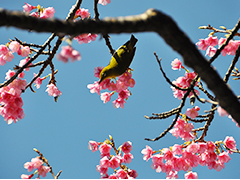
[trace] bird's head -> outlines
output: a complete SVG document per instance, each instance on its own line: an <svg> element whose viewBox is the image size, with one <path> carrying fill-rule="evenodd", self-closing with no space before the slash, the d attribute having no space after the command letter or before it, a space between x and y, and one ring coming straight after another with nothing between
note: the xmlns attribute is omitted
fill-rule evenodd
<svg viewBox="0 0 240 180"><path fill-rule="evenodd" d="M116 70L113 68L108 66L104 68L103 68L101 72L100 71L99 82L98 81L99 84L106 79L111 78L115 78L116 76Z"/></svg>
<svg viewBox="0 0 240 180"><path fill-rule="evenodd" d="M99 82L99 84L104 80L106 79L108 75L108 71L107 71L103 69L100 73L99 80L98 84Z"/></svg>

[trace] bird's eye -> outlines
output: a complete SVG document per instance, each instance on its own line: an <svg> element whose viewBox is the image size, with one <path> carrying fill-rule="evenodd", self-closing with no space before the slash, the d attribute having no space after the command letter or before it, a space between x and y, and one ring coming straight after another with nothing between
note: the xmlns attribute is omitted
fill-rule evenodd
<svg viewBox="0 0 240 180"><path fill-rule="evenodd" d="M103 72L102 75L102 77L106 77L107 73L106 75L106 72Z"/></svg>

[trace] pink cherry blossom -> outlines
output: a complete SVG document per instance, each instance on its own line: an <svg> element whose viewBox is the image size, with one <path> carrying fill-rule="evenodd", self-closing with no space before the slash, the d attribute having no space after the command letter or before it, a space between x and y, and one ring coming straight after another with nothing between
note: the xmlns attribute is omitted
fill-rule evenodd
<svg viewBox="0 0 240 180"><path fill-rule="evenodd" d="M100 74L100 73L104 67L102 66L100 67L95 67L94 70L94 76L98 78L99 78Z"/></svg>
<svg viewBox="0 0 240 180"><path fill-rule="evenodd" d="M224 116L228 116L227 110L226 112L221 106L218 106L217 111L219 114L219 116L224 117Z"/></svg>
<svg viewBox="0 0 240 180"><path fill-rule="evenodd" d="M104 142L104 143L100 145L99 150L101 154L109 154L111 149L111 146L107 144Z"/></svg>
<svg viewBox="0 0 240 180"><path fill-rule="evenodd" d="M15 123L21 119L25 118L24 117L23 108L22 110L23 102L21 96L20 98L23 88L24 90L27 84L26 80L19 79L15 79L14 81L7 86L4 87L0 89L0 104L2 105L0 108L0 115L2 115L7 123L7 124L11 124L13 122ZM7 79L13 76L15 73L16 72L10 70L6 73L6 77Z"/></svg>
<svg viewBox="0 0 240 180"><path fill-rule="evenodd" d="M180 158L176 158L174 165L174 169L177 171L184 170L182 171L187 171L191 169L192 168L188 162L187 162L185 158L179 157Z"/></svg>
<svg viewBox="0 0 240 180"><path fill-rule="evenodd" d="M182 146L177 144L176 144L172 147L172 151L174 155L181 155L182 153Z"/></svg>
<svg viewBox="0 0 240 180"><path fill-rule="evenodd" d="M40 168L41 167L43 163L42 160L41 160L38 158L33 158L32 157L31 162L27 162L24 164L24 168L28 170L29 172L33 170L34 169Z"/></svg>
<svg viewBox="0 0 240 180"><path fill-rule="evenodd" d="M17 52L19 56L20 54L23 58L24 57L28 56L30 52L30 48L27 46L21 46L18 50Z"/></svg>
<svg viewBox="0 0 240 180"><path fill-rule="evenodd" d="M128 80L127 85L132 88L135 86L135 80L132 78Z"/></svg>
<svg viewBox="0 0 240 180"><path fill-rule="evenodd" d="M207 49L208 45L205 40L206 39L199 39L199 43L198 41L196 44L198 48L198 49L206 51L205 50Z"/></svg>
<svg viewBox="0 0 240 180"><path fill-rule="evenodd" d="M108 177L105 178L112 179L117 179L116 175L114 174L113 174ZM101 178L103 178L102 176Z"/></svg>
<svg viewBox="0 0 240 180"><path fill-rule="evenodd" d="M231 137L227 136L224 141L224 145L225 144L227 148L234 150L236 150L236 142L233 137Z"/></svg>
<svg viewBox="0 0 240 180"><path fill-rule="evenodd" d="M57 60L64 62L62 63L67 63L68 62L68 58L64 56L59 53L59 54L56 55Z"/></svg>
<svg viewBox="0 0 240 180"><path fill-rule="evenodd" d="M18 52L21 46L17 41L11 41L11 44L10 42L9 47L12 52L13 53Z"/></svg>
<svg viewBox="0 0 240 180"><path fill-rule="evenodd" d="M73 38L79 42L79 44L81 44L85 43L86 44L92 42L90 41L95 41L95 40L98 35L97 34L93 34L89 33L90 34L82 34L75 37Z"/></svg>
<svg viewBox="0 0 240 180"><path fill-rule="evenodd" d="M206 51L205 57L206 56L208 55L209 57L213 57L217 50L215 47L211 46L209 46Z"/></svg>
<svg viewBox="0 0 240 180"><path fill-rule="evenodd" d="M130 153L132 149L132 142L128 141L123 143L121 148L124 153Z"/></svg>
<svg viewBox="0 0 240 180"><path fill-rule="evenodd" d="M81 60L81 56L79 52L76 50L75 50L70 46L62 46L62 49L60 53L58 54L57 54L56 58L60 61L65 62L63 63L67 63L69 58L70 58L72 62Z"/></svg>
<svg viewBox="0 0 240 180"><path fill-rule="evenodd" d="M110 163L110 167L113 169L115 169L119 167L121 162L121 160L119 156L113 156L109 162Z"/></svg>
<svg viewBox="0 0 240 180"><path fill-rule="evenodd" d="M119 76L118 80L124 82L126 82L130 80L132 76L132 72L131 74L127 69L127 71L120 76Z"/></svg>
<svg viewBox="0 0 240 180"><path fill-rule="evenodd" d="M197 153L199 149L199 147L198 143L196 143L192 142L191 144L187 146L186 150L189 152L193 153Z"/></svg>
<svg viewBox="0 0 240 180"><path fill-rule="evenodd" d="M110 162L107 156L104 156L100 161L100 166L104 168L109 168L110 166Z"/></svg>
<svg viewBox="0 0 240 180"><path fill-rule="evenodd" d="M55 10L53 7L47 7L49 8L45 8L43 11L43 12L40 13L40 18L46 19L47 18L52 18L54 16Z"/></svg>
<svg viewBox="0 0 240 180"><path fill-rule="evenodd" d="M9 52L9 50L6 45L0 45L0 54L4 55Z"/></svg>
<svg viewBox="0 0 240 180"><path fill-rule="evenodd" d="M224 163L222 163L218 160L214 163L213 164L214 166L213 167L216 171L220 171L225 168L225 167Z"/></svg>
<svg viewBox="0 0 240 180"><path fill-rule="evenodd" d="M23 73L22 71L20 74L19 72L18 78L19 78L23 79L25 75L24 71Z"/></svg>
<svg viewBox="0 0 240 180"><path fill-rule="evenodd" d="M162 166L164 163L163 164L164 156L160 154L156 154L152 156L152 161L155 166Z"/></svg>
<svg viewBox="0 0 240 180"><path fill-rule="evenodd" d="M120 179L125 179L127 176L127 171L126 173L123 169L119 169L118 171L117 169L116 176Z"/></svg>
<svg viewBox="0 0 240 180"><path fill-rule="evenodd" d="M33 13L29 14L30 16L34 17L39 18L39 16L38 12L31 12Z"/></svg>
<svg viewBox="0 0 240 180"><path fill-rule="evenodd" d="M21 175L21 179L31 179L32 178L34 174L29 175L23 174Z"/></svg>
<svg viewBox="0 0 240 180"><path fill-rule="evenodd" d="M189 171L191 172L189 172L184 175L185 179L198 179L197 173L195 172Z"/></svg>
<svg viewBox="0 0 240 180"><path fill-rule="evenodd" d="M148 161L152 156L153 155L153 151L151 147L147 145L145 146L147 147L140 152L143 154L143 160L144 160Z"/></svg>
<svg viewBox="0 0 240 180"><path fill-rule="evenodd" d="M182 62L177 58L175 58L171 63L172 69L175 70L182 70L180 69L185 67L182 66Z"/></svg>
<svg viewBox="0 0 240 180"><path fill-rule="evenodd" d="M226 151L223 152L218 155L218 159L222 164L230 162L228 161L231 160L231 157L230 159L228 152L224 152Z"/></svg>
<svg viewBox="0 0 240 180"><path fill-rule="evenodd" d="M194 119L198 116L198 112L196 112L200 110L201 109L197 106L194 106L196 107L189 109L191 108L188 108L185 114L191 118Z"/></svg>
<svg viewBox="0 0 240 180"><path fill-rule="evenodd" d="M172 82L172 83L181 88L187 88L191 85L190 84L194 78L195 78L197 74L194 72L190 72L192 73L186 73L184 77L180 77L176 79L178 80ZM175 98L181 99L186 92L179 90L173 87L171 87L174 92L173 94ZM200 93L196 90L194 91L198 94Z"/></svg>
<svg viewBox="0 0 240 180"><path fill-rule="evenodd" d="M19 66L20 67L24 66L30 59L29 57L26 58L20 61ZM24 70L29 71L29 68L25 68ZM32 63L28 64L31 65L32 65Z"/></svg>
<svg viewBox="0 0 240 180"><path fill-rule="evenodd" d="M90 17L90 14L88 9L81 8L79 9L78 9L75 15L76 16L80 16L82 19Z"/></svg>
<svg viewBox="0 0 240 180"><path fill-rule="evenodd" d="M121 98L117 98L114 102L113 100L113 104L114 108L120 108L118 107L124 108L124 103L126 103L125 100Z"/></svg>
<svg viewBox="0 0 240 180"><path fill-rule="evenodd" d="M47 78L46 77L40 78L42 77L38 77L34 82L36 85L37 89L39 89L41 85L43 80ZM34 74L34 78L36 76L35 72Z"/></svg>
<svg viewBox="0 0 240 180"><path fill-rule="evenodd" d="M48 85L47 86L46 92L48 92L49 96L57 97L63 94L62 93L60 90L59 91L55 84L52 83Z"/></svg>
<svg viewBox="0 0 240 180"><path fill-rule="evenodd" d="M78 61L82 60L81 59L81 55L77 50L73 50L72 52L72 56L70 58L72 63L73 62L77 60Z"/></svg>
<svg viewBox="0 0 240 180"><path fill-rule="evenodd" d="M92 151L93 152L97 151L98 149L99 144L95 141L91 141L91 139L88 143L88 149Z"/></svg>
<svg viewBox="0 0 240 180"><path fill-rule="evenodd" d="M128 175L133 178L136 178L138 175L137 171L132 169L128 169Z"/></svg>
<svg viewBox="0 0 240 180"><path fill-rule="evenodd" d="M23 4L23 12L30 13L34 8L35 10L36 6L33 6L27 3L26 2L24 6Z"/></svg>
<svg viewBox="0 0 240 180"><path fill-rule="evenodd" d="M111 97L114 93L112 92L113 93L105 92L103 93L101 93L101 100L105 103L109 102Z"/></svg>
<svg viewBox="0 0 240 180"><path fill-rule="evenodd" d="M203 142L198 142L199 150L198 148L198 153L201 154L205 152L207 148L207 144Z"/></svg>
<svg viewBox="0 0 240 180"><path fill-rule="evenodd" d="M98 3L103 5L104 6L112 2L110 1L112 0L99 0Z"/></svg>
<svg viewBox="0 0 240 180"><path fill-rule="evenodd" d="M168 148L163 148L162 152L164 153L163 159L164 158L166 160L171 160L173 158L173 154L171 150Z"/></svg>
<svg viewBox="0 0 240 180"><path fill-rule="evenodd" d="M6 53L4 56L3 54L3 58L4 60L9 62L12 61L13 57L14 59L14 54L13 56L12 52L10 52Z"/></svg>
<svg viewBox="0 0 240 180"><path fill-rule="evenodd" d="M101 89L109 89L111 85L111 79L106 79L104 80L100 83Z"/></svg>
<svg viewBox="0 0 240 180"><path fill-rule="evenodd" d="M33 170L35 168L33 163L31 162L27 162L24 164L24 168L28 170L29 172Z"/></svg>
<svg viewBox="0 0 240 180"><path fill-rule="evenodd" d="M193 128L193 124L191 123L187 123L183 120L179 118L174 126L174 128L169 131L174 136L178 138L179 137L181 137L183 140L188 141L189 141L189 140L194 138L194 136L191 132Z"/></svg>
<svg viewBox="0 0 240 180"><path fill-rule="evenodd" d="M123 162L126 163L130 163L132 161L133 157L134 156L130 153L124 153L123 158Z"/></svg>
<svg viewBox="0 0 240 180"><path fill-rule="evenodd" d="M232 40L231 39L226 47L225 45L225 47L221 52L223 56L230 55L235 55L237 49L240 43L240 41ZM224 42L225 44L226 38L220 38L219 42L218 43L219 47L221 47Z"/></svg>
<svg viewBox="0 0 240 180"><path fill-rule="evenodd" d="M97 165L96 170L102 175L107 174L108 168L105 168L99 165Z"/></svg>
<svg viewBox="0 0 240 180"><path fill-rule="evenodd" d="M174 167L171 161L169 160L165 162L167 163L164 164L164 169L162 169L162 171L168 174L171 170L172 172Z"/></svg>
<svg viewBox="0 0 240 180"><path fill-rule="evenodd" d="M95 81L94 84L88 84L87 86L88 90L89 88L91 93L95 93L96 92L99 96L101 88L101 87L97 81Z"/></svg>
<svg viewBox="0 0 240 180"><path fill-rule="evenodd" d="M6 74L5 80L6 79L7 80L11 78L11 77L15 75L15 71L9 70L8 71Z"/></svg>
<svg viewBox="0 0 240 180"><path fill-rule="evenodd" d="M167 175L166 179L176 179L177 178L178 180L178 176L177 173L179 172L175 171L170 171Z"/></svg>
<svg viewBox="0 0 240 180"><path fill-rule="evenodd" d="M209 37L205 39L205 43L209 46L214 46L218 45L218 38L215 36L209 36Z"/></svg>
<svg viewBox="0 0 240 180"><path fill-rule="evenodd" d="M0 55L0 65L3 66L6 64L6 60L4 59L4 55Z"/></svg>
<svg viewBox="0 0 240 180"><path fill-rule="evenodd" d="M214 151L216 147L216 146L212 141L208 141L207 144L207 151L211 152L215 152Z"/></svg>
<svg viewBox="0 0 240 180"><path fill-rule="evenodd" d="M38 168L38 174L42 176L43 177L45 177L48 172L50 171L50 167L46 166L40 166L42 167Z"/></svg>
<svg viewBox="0 0 240 180"><path fill-rule="evenodd" d="M119 79L116 83L117 90L116 88L117 92L121 93L120 92L127 89L128 88L127 84L123 81L119 81Z"/></svg>

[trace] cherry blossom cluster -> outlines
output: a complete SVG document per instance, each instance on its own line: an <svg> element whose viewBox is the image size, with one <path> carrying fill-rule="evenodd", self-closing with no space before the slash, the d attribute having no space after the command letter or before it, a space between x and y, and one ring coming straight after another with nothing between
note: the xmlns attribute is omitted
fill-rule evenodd
<svg viewBox="0 0 240 180"><path fill-rule="evenodd" d="M196 106L192 108L188 108L185 114L182 119L180 118L179 117L176 123L173 128L169 132L174 136L177 138L180 137L182 140L187 141L194 139L194 135L193 135L192 131L194 127L192 123L190 123L184 119L187 119L189 117L193 119L194 119L198 116L198 112L196 112L200 110L201 109L197 106Z"/></svg>
<svg viewBox="0 0 240 180"><path fill-rule="evenodd" d="M82 34L75 37L74 36L75 41L76 39L80 45L81 44L85 43L86 44L92 42L90 41L95 41L98 35L97 34L93 34L90 33L86 34Z"/></svg>
<svg viewBox="0 0 240 180"><path fill-rule="evenodd" d="M180 60L176 58L176 59L173 60L171 64L173 70L180 70L181 68L186 70L185 76L178 77L177 79L172 82L172 83L180 88L184 89L189 87L192 81L197 75L195 72L190 72L186 69L185 69ZM186 92L178 89L172 86L173 94L174 97L180 99L178 100L182 99L182 98ZM198 95L199 95L199 91L194 89L195 93ZM193 92L191 92L188 97L191 97L193 94ZM195 86L199 83L197 82L196 81Z"/></svg>
<svg viewBox="0 0 240 180"><path fill-rule="evenodd" d="M57 88L55 84L52 83L48 85L47 86L46 92L48 92L49 96L53 96L55 98L60 97L58 96L62 95L62 92Z"/></svg>
<svg viewBox="0 0 240 180"><path fill-rule="evenodd" d="M44 164L42 160L38 157L34 158L33 159L32 157L31 162L27 162L24 164L24 168L28 170L28 172L33 171L35 168L36 170L33 174L29 175L23 174L21 176L22 179L31 179L36 173L38 174L38 178L40 178L40 176L45 177L48 172L50 171L50 167L42 165Z"/></svg>
<svg viewBox="0 0 240 180"><path fill-rule="evenodd" d="M30 53L30 48L28 46L24 46L20 45L17 41L10 41L12 42L5 44L7 45L0 45L0 65L2 65L2 66L6 64L6 60L8 62L12 61L12 60L14 57L13 53L17 52L17 54L23 57L27 57Z"/></svg>
<svg viewBox="0 0 240 180"><path fill-rule="evenodd" d="M215 169L217 172L225 168L225 163L229 162L230 159L229 154L232 154L232 152L228 150L224 152L221 144L232 150L236 150L236 143L233 137L227 136L224 141L221 141L214 143L212 141L204 142L198 142L190 141L186 142L182 145L176 144L174 146L156 151L153 151L151 147L146 145L146 148L141 151L143 155L143 159L147 161L152 158L152 163L151 167L158 173L162 172L167 174L167 178L178 178L177 173L182 170L189 172L184 175L186 179L198 179L197 173L192 172L193 167L197 167L199 165L206 166L210 169Z"/></svg>
<svg viewBox="0 0 240 180"><path fill-rule="evenodd" d="M124 164L128 164L132 161L133 157L134 156L130 153L132 149L132 143L129 141L123 143L117 150L114 144L108 140L107 139L104 143L93 141L89 141L88 149L95 153L98 149L101 155L101 159L99 165L97 165L96 170L100 173L101 177L101 178L112 179L127 179L131 178L131 179L135 178L139 175L138 174L135 170L127 168L128 167ZM114 171L115 172L110 175L109 176L108 171L111 167ZM116 155L111 155L110 152L112 148L115 150Z"/></svg>
<svg viewBox="0 0 240 180"><path fill-rule="evenodd" d="M23 101L21 97L22 91L23 90L24 90L27 84L26 80L23 80L24 76L24 74L22 71L14 81L7 86L1 88L0 91L0 113L2 117L3 115L5 122L6 120L7 124L11 124L13 122L15 123L20 120L24 118L24 116L25 116L22 108L23 104ZM15 72L10 70L6 73L6 75L5 79L7 80L14 76Z"/></svg>
<svg viewBox="0 0 240 180"><path fill-rule="evenodd" d="M42 19L52 18L54 16L55 10L53 7L44 8L39 6L41 5L35 6L31 5L27 3L25 3L25 5L23 7L23 11L30 15L31 16L38 18L44 18ZM31 14L29 13L33 10L36 9L36 12L32 12Z"/></svg>
<svg viewBox="0 0 240 180"><path fill-rule="evenodd" d="M118 77L118 78L115 83L114 81L110 79L106 79L99 84L98 81L95 81L94 84L89 84L88 83L87 88L89 88L91 93L97 93L99 96L101 90L107 89L111 92L107 92L101 93L101 100L105 103L109 102L111 98L112 95L116 92L118 93L118 97L117 99L113 101L113 106L116 108L120 108L118 107L124 108L124 103L126 103L126 101L131 94L127 87L129 87L133 88L135 84L135 80L132 78L132 74L130 70L127 70L125 73ZM104 67L96 67L94 70L94 76L99 78L100 73L103 68Z"/></svg>
<svg viewBox="0 0 240 180"><path fill-rule="evenodd" d="M198 48L199 49L205 51L206 49L206 54L204 55L209 55L207 56L211 57L216 53L217 49L217 48L213 46L216 46L221 47L221 46L226 40L226 38L221 38L218 40L219 39L215 36L213 36L211 35L204 39L199 39L199 43L198 41L196 44ZM235 55L237 49L240 43L240 41L238 40L230 40L228 44L221 52L221 53L223 56L230 55Z"/></svg>
<svg viewBox="0 0 240 180"><path fill-rule="evenodd" d="M62 96L62 92L57 88L56 84L52 83L48 84L47 87L46 92L50 95L48 96L53 96L54 98L58 98L61 94ZM46 76L41 78L42 77L39 77L34 81L35 85L37 88L38 89L39 89L41 85L43 80L45 80L48 76L52 76L50 74ZM34 78L36 76L35 72L34 74Z"/></svg>
<svg viewBox="0 0 240 180"><path fill-rule="evenodd" d="M68 62L68 59L71 59L72 62L77 61L75 60L79 61L81 60L81 56L79 52L78 51L73 49L72 47L68 45L69 46L62 46L62 49L60 53L56 55L56 57L58 60L63 62L66 63Z"/></svg>
<svg viewBox="0 0 240 180"><path fill-rule="evenodd" d="M72 62L77 61L75 60L80 61L81 60L81 56L79 52L71 47L73 46L70 45L71 44L72 38L67 38L66 41L69 45L68 46L63 46L61 51L56 57L58 60L63 62L66 63L67 63L69 58ZM98 35L97 34L85 33L86 34L81 34L73 38L80 44L86 43L85 44L92 42L90 41L95 41ZM77 9L77 10L73 19L75 22L86 18L90 18L90 14L88 9L81 8ZM73 10L75 6L72 6L71 11Z"/></svg>
<svg viewBox="0 0 240 180"><path fill-rule="evenodd" d="M81 34L73 38L80 44L86 43L85 44L92 42L90 41L95 41L98 35L96 34L88 33L84 33L86 34ZM90 18L90 14L88 9L80 8L76 11L74 18L75 23L76 21L81 20L86 18ZM71 10L75 7L75 5L74 7L73 5Z"/></svg>

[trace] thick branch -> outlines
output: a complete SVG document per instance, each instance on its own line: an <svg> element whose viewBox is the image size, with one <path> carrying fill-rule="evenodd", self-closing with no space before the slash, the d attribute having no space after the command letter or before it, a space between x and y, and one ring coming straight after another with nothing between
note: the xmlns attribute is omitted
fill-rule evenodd
<svg viewBox="0 0 240 180"><path fill-rule="evenodd" d="M98 33L102 34L115 33L150 32L157 32L166 42L169 45L182 56L185 64L195 70L205 82L210 90L214 93L219 104L240 124L240 104L237 98L231 90L227 86L215 70L211 66L208 62L197 49L195 45L191 41L182 30L180 30L176 23L168 16L159 11L152 9L147 10L145 13L139 15L113 18L105 18L99 21L88 19L76 22L77 23L63 21L55 19L50 20L44 19L39 19L27 16L23 13L19 12L0 9L0 26L12 26L17 28L33 30L37 32L52 32L72 35L76 35L84 33Z"/></svg>

